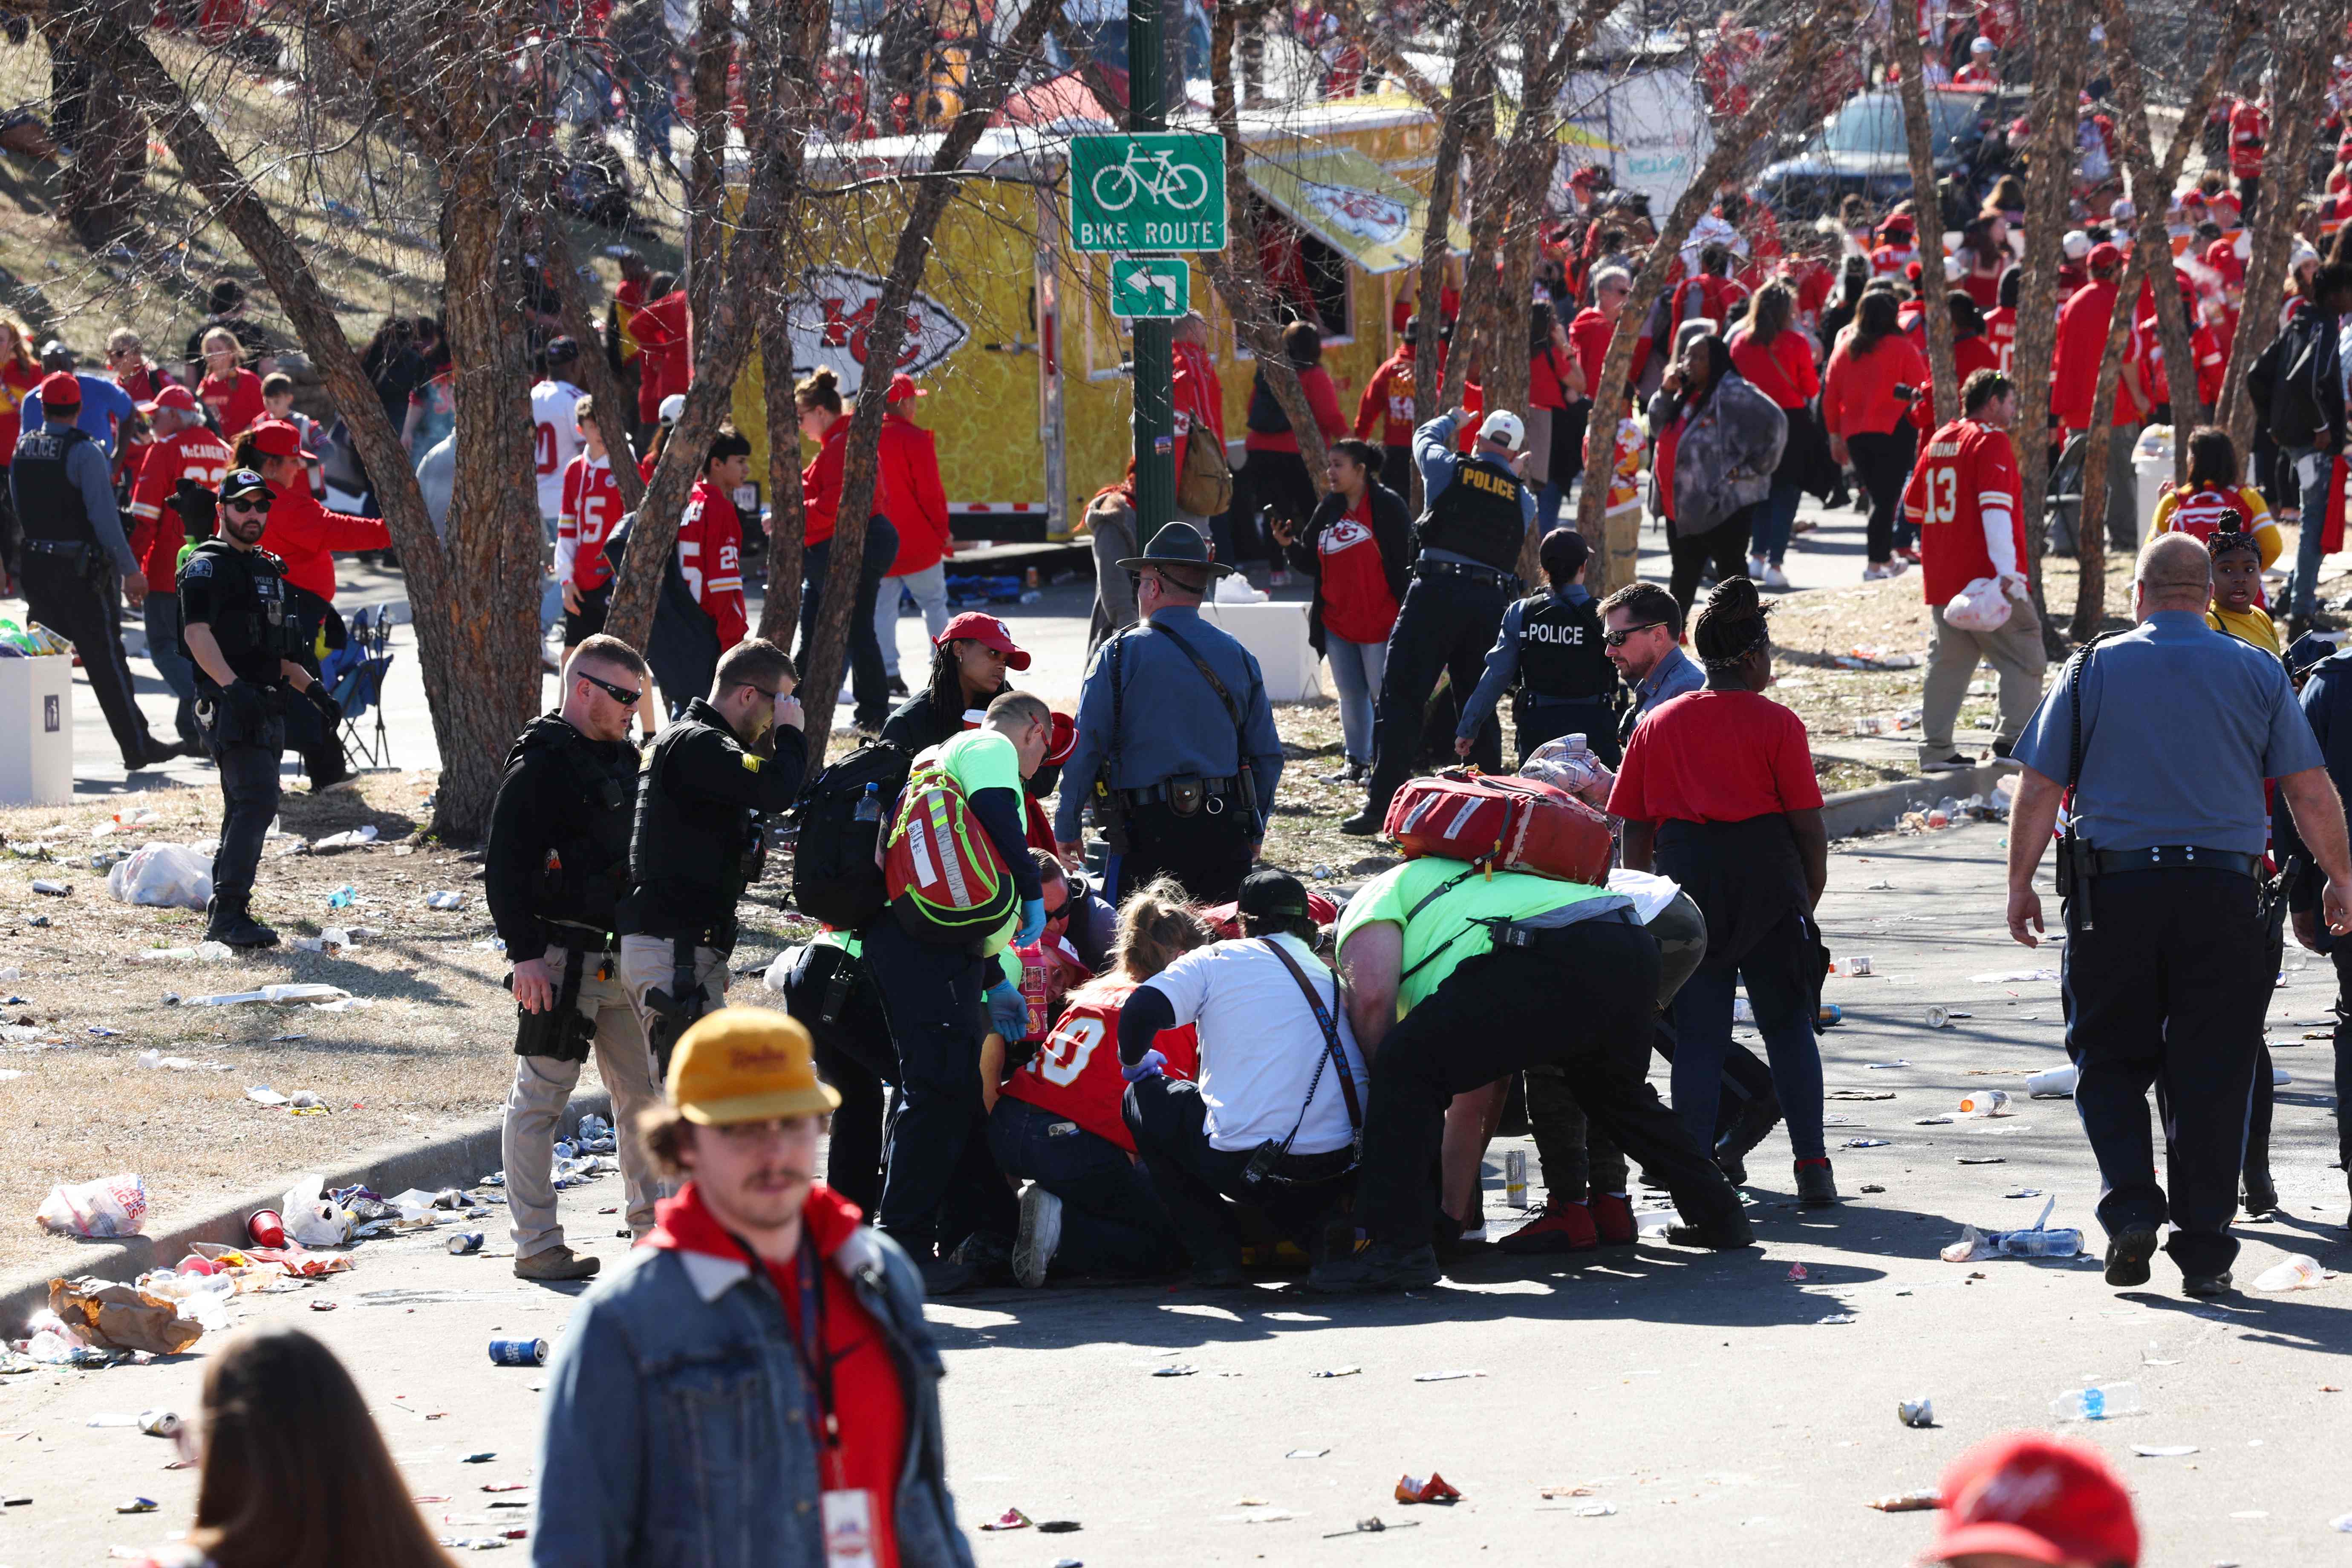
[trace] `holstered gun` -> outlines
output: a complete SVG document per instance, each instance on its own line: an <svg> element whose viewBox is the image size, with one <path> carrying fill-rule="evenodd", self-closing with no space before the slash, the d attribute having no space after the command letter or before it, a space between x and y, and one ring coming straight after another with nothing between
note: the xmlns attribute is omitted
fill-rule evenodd
<svg viewBox="0 0 2352 1568"><path fill-rule="evenodd" d="M688 1027L709 1009L708 994L694 978L696 941L690 936L674 940L674 963L670 987L649 989L645 1002L655 1016L646 1034L656 1062L657 1081L666 1081L670 1059L677 1042Z"/></svg>

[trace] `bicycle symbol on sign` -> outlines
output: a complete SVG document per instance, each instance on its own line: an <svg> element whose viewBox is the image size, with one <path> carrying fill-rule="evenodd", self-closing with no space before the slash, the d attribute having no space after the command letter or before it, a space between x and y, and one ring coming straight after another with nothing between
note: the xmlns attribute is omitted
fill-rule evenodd
<svg viewBox="0 0 2352 1568"><path fill-rule="evenodd" d="M1090 180L1091 195L1104 213L1125 211L1141 194L1179 211L1190 211L1202 205L1210 195L1206 177L1192 165L1173 163L1167 150L1146 151L1139 142L1129 142L1125 162L1098 168Z"/></svg>

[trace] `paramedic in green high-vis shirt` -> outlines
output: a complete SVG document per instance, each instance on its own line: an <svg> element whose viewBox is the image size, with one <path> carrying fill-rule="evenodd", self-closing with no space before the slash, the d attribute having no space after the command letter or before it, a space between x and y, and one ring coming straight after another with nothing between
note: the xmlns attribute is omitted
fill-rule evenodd
<svg viewBox="0 0 2352 1568"><path fill-rule="evenodd" d="M1369 1061L1370 1083L1355 1215L1371 1237L1363 1251L1318 1264L1310 1288L1340 1293L1425 1287L1440 1277L1432 1240L1436 1195L1432 1182L1445 1109L1454 1097L1540 1063L1558 1066L1588 1117L1673 1195L1685 1223L1668 1231L1675 1244L1728 1250L1751 1245L1754 1237L1735 1190L1645 1080L1662 975L1659 946L1633 897L1604 887L1483 868L1429 856L1377 875L1349 902L1337 929L1337 949L1355 1036Z"/></svg>
<svg viewBox="0 0 2352 1568"><path fill-rule="evenodd" d="M992 842L1015 882L1020 912L976 947L929 942L909 934L887 910L863 932L863 953L898 1051L900 1069L877 1224L915 1259L930 1297L966 1289L975 1271L941 1255L978 1230L1011 1237L1016 1223L1011 1192L996 1174L987 1146L981 1082L981 1047L994 1018L997 1032L1015 1039L1025 1032L1025 1005L1003 956L1010 945L1034 942L1045 929L1042 889L1024 829L1023 782L1039 768L1052 741L1052 713L1044 700L1009 691L992 700L980 726L919 755L918 766L934 759L961 790L969 815Z"/></svg>

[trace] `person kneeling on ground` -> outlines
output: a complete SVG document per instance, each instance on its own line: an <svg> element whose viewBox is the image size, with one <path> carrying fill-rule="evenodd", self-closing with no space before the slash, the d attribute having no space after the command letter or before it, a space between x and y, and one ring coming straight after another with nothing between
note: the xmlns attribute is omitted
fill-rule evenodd
<svg viewBox="0 0 2352 1568"><path fill-rule="evenodd" d="M1144 1276L1162 1273L1182 1259L1177 1237L1140 1163L1121 1109L1126 1088L1116 1052L1099 1048L1118 1034L1122 1009L1139 984L1156 976L1179 956L1211 942L1211 932L1184 901L1181 885L1162 878L1129 898L1118 914L1118 970L1076 991L1042 1049L1008 1079L991 1110L989 1140L1002 1171L1032 1183L1023 1195L1012 1268L1020 1284L1033 1289L1045 1284L1048 1272ZM1158 1035L1151 1048L1162 1055L1161 1071L1171 1080L1191 1079L1199 1068L1196 1030L1188 1026Z"/></svg>
<svg viewBox="0 0 2352 1568"><path fill-rule="evenodd" d="M1277 1229L1316 1258L1327 1249L1323 1226L1352 1184L1366 1069L1332 974L1314 953L1315 929L1303 886L1286 872L1262 868L1243 880L1239 900L1244 938L1189 952L1133 993L1119 1015L1118 1053L1130 1083L1123 1111L1151 1181L1183 1241L1196 1286L1243 1286L1241 1240L1223 1198L1261 1205ZM1165 1077L1166 1058L1155 1043L1167 1030L1193 1022L1199 1026L1200 1072L1196 1083Z"/></svg>
<svg viewBox="0 0 2352 1568"><path fill-rule="evenodd" d="M1662 970L1659 941L1633 918L1631 900L1604 888L1423 858L1380 874L1352 898L1339 924L1338 947L1353 1027L1379 1061L1366 1116L1359 1218L1371 1240L1364 1251L1316 1263L1309 1288L1339 1293L1427 1287L1441 1278L1433 1241L1437 1197L1430 1179L1446 1108L1454 1096L1538 1063L1558 1063L1584 1113L1672 1193L1685 1222L1667 1233L1674 1243L1727 1250L1751 1245L1754 1234L1728 1182L1644 1080Z"/></svg>
<svg viewBox="0 0 2352 1568"><path fill-rule="evenodd" d="M920 1278L906 1254L812 1173L836 1094L815 1076L809 1034L796 1020L763 1009L729 1008L699 1020L681 1039L669 1065L667 1104L646 1110L636 1129L656 1165L687 1184L658 1208L658 1226L626 1267L586 1294L550 1371L539 1464L541 1500L530 1547L542 1568L607 1568L689 1561L717 1568L835 1561L845 1537L869 1542L871 1563L970 1568L972 1559L947 1489L938 1387L944 1368L924 1320Z"/></svg>

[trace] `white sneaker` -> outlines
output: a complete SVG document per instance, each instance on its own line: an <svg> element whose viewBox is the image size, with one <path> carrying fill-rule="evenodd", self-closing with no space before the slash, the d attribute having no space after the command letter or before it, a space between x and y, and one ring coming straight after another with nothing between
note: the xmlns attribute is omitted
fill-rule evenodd
<svg viewBox="0 0 2352 1568"><path fill-rule="evenodd" d="M1790 584L1783 569L1776 564L1767 564L1761 581L1765 588L1785 590L1790 588Z"/></svg>
<svg viewBox="0 0 2352 1568"><path fill-rule="evenodd" d="M1049 1266L1058 1247L1062 1230L1063 1201L1033 1181L1024 1193L1020 1201L1018 1228L1013 1256L1013 1270L1020 1286L1035 1289L1045 1285Z"/></svg>
<svg viewBox="0 0 2352 1568"><path fill-rule="evenodd" d="M1881 580L1892 574L1887 568L1878 563L1867 563L1863 578L1864 583Z"/></svg>
<svg viewBox="0 0 2352 1568"><path fill-rule="evenodd" d="M1765 579L1769 568L1766 558L1759 554L1752 554L1748 558L1747 570L1747 576L1760 583Z"/></svg>

